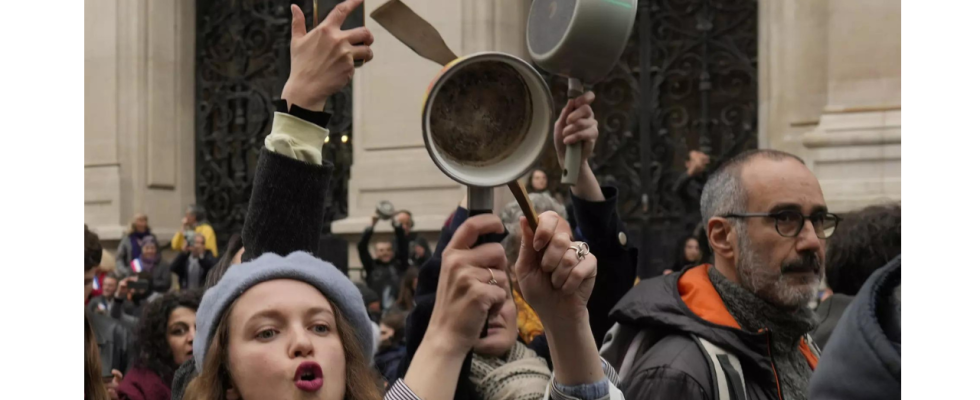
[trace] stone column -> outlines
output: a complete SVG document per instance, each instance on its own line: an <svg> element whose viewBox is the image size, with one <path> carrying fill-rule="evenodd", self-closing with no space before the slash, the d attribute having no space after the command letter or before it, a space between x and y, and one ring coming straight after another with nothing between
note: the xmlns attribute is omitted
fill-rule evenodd
<svg viewBox="0 0 980 400"><path fill-rule="evenodd" d="M135 212L146 213L155 233L162 242L167 242L179 226L183 209L194 200L194 76L195 0L90 0L85 2L85 221L109 245L120 238L128 227L130 219Z"/></svg>
<svg viewBox="0 0 980 400"><path fill-rule="evenodd" d="M445 221L464 195L465 188L442 174L430 159L424 145L421 128L421 113L424 91L442 67L417 55L367 16L365 23L375 36L374 59L356 72L354 80L354 112L353 162L349 191L349 218L333 222L332 231L350 242L349 261L352 279L360 280L360 262L355 246L380 200L389 200L398 208L412 210L415 221L414 231L421 232L433 246ZM526 0L485 0L477 1L405 0L406 4L435 27L441 33L450 49L460 55L489 50L503 51L523 57L526 14L530 2ZM391 240L392 229L389 223L381 222L376 226L374 240ZM382 4L384 0L365 0L366 15ZM509 194L505 189L497 191L497 203L503 202Z"/></svg>
<svg viewBox="0 0 980 400"><path fill-rule="evenodd" d="M816 127L803 135L803 145L810 150L809 161L814 172L820 180L825 197L832 210L845 211L888 200L900 200L901 152L901 7L899 2L888 0L870 0L857 2L842 0L829 0L827 31L827 101Z"/></svg>

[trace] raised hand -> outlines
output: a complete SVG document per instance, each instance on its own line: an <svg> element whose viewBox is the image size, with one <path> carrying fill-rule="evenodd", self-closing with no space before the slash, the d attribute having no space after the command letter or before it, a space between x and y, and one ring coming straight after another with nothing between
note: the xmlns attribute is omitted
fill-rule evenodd
<svg viewBox="0 0 980 400"><path fill-rule="evenodd" d="M109 395L110 399L117 400L119 399L118 392L118 387L123 378L123 374L118 370L112 369L111 374L112 372L113 379L109 382L104 385Z"/></svg>
<svg viewBox="0 0 980 400"><path fill-rule="evenodd" d="M560 165L564 163L565 146L582 141L582 157L583 167L587 167L587 160L594 150L596 138L598 137L598 124L595 119L593 111L590 106L595 99L595 94L590 91L578 97L570 100L563 109L554 127L554 141Z"/></svg>
<svg viewBox="0 0 980 400"><path fill-rule="evenodd" d="M700 151L696 150L691 150L689 153L689 159L686 164L687 166L687 174L690 176L694 176L702 173L705 169L710 161L710 157L706 154Z"/></svg>
<svg viewBox="0 0 980 400"><path fill-rule="evenodd" d="M591 108L591 104L595 99L595 94L590 91L568 102L555 124L554 135L554 142L560 164L564 164L564 155L567 144L582 143L582 163L578 180L571 190L574 195L585 200L597 202L606 199L596 178L589 167L588 160L594 150L598 134L598 123Z"/></svg>
<svg viewBox="0 0 980 400"><path fill-rule="evenodd" d="M320 25L307 32L304 14L297 5L292 5L292 37L290 45L290 75L283 89L282 98L288 102L313 111L322 111L328 97L344 88L354 76L354 59L368 61L374 57L370 47L374 40L373 36L365 26L349 30L340 30L342 23L355 8L362 4L364 0L348 0L337 5Z"/></svg>
<svg viewBox="0 0 980 400"><path fill-rule="evenodd" d="M118 283L117 288L114 296L118 299L126 299L130 292L131 292L128 286L129 283L138 280L138 276L134 275L123 279Z"/></svg>
<svg viewBox="0 0 980 400"><path fill-rule="evenodd" d="M499 218L490 213L469 218L459 227L443 253L441 269L434 308L425 339L430 339L429 334L454 350L465 353L477 343L488 316L498 310L507 299L508 278L506 274L507 262L503 247L498 243L487 243L472 249L479 236L492 233L504 233L504 227Z"/></svg>
<svg viewBox="0 0 980 400"><path fill-rule="evenodd" d="M541 318L544 326L565 326L583 321L588 322L587 304L595 282L597 264L594 255L588 254L580 259L578 252L573 246L572 232L567 222L553 212L549 211L540 215L538 229L532 232L525 218L521 218L522 241L519 255L515 267L517 278L524 297Z"/></svg>
<svg viewBox="0 0 980 400"><path fill-rule="evenodd" d="M467 352L475 346L489 315L496 314L508 298L507 288L509 284L505 269L507 262L503 248L499 243L488 243L472 248L480 235L504 232L504 227L499 218L491 214L482 214L467 219L457 230L443 252L441 267L433 312L424 336L407 371L404 381L419 398L432 400L452 399Z"/></svg>
<svg viewBox="0 0 980 400"><path fill-rule="evenodd" d="M552 211L540 214L538 228L532 232L525 218L521 217L522 243L515 269L520 287L525 298L541 318L552 357L556 382L565 385L578 385L599 382L603 377L602 366L589 323L589 314L586 306L595 282L597 262L592 254L580 255L573 245L569 224Z"/></svg>

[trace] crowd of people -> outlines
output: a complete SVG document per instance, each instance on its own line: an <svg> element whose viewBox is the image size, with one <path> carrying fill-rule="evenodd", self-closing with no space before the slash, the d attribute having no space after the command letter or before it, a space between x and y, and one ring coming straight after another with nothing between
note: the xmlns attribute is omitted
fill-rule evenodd
<svg viewBox="0 0 980 400"><path fill-rule="evenodd" d="M583 164L578 181L566 191L555 191L542 169L528 175L529 197L539 216L534 230L515 201L495 214L469 215L464 198L453 212L433 248L415 230L410 210L392 215L393 240L373 240L378 214L365 229L357 247L364 273L358 283L316 256L331 172L320 154L329 115L320 111L330 95L342 89L354 74L353 59L370 61L373 38L366 28L339 30L340 23L361 0L339 3L323 23L308 31L301 10L294 4L289 75L258 161L244 227L219 254L216 237L203 208L191 205L169 247L179 254L167 263L145 215L137 214L108 266L99 238L85 226L85 399L94 399L496 399L782 399L895 398L900 395L900 205L882 205L838 216L827 207L817 179L798 156L773 150L754 150L735 155L707 174L708 156L692 151L676 190L699 193L689 235L679 238L674 261L664 275L636 281L637 250L616 210L618 195L615 187L601 186L587 163L600 132L591 105L596 97L592 91L568 100L554 124L554 146L562 163L567 144L581 143Z"/></svg>

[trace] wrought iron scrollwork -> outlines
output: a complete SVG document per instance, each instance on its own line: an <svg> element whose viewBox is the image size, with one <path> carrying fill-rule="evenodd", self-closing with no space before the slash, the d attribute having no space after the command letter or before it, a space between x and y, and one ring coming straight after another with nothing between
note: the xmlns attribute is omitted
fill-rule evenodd
<svg viewBox="0 0 980 400"><path fill-rule="evenodd" d="M664 268L676 238L693 230L690 215L698 207L672 189L684 173L684 163L690 150L700 150L711 157L708 173L723 161L744 150L757 147L757 38L758 4L756 0L640 0L634 31L617 67L602 81L592 86L597 98L593 106L600 128L600 138L590 162L601 184L618 187L620 195L619 211L641 250L640 274L648 276ZM565 105L567 83L562 77L548 76L557 109ZM543 160L553 179L561 175L556 160L550 156Z"/></svg>
<svg viewBox="0 0 980 400"><path fill-rule="evenodd" d="M196 85L196 153L195 180L197 202L207 208L210 220L222 244L232 233L240 231L246 214L258 155L271 128L274 99L278 98L289 73L289 52L291 13L289 8L292 2L300 5L308 19L308 26L312 26L312 3L304 1L272 0L202 0L197 2ZM349 86L329 100L327 109L333 113L329 127L335 139L324 145L324 158L335 166L328 217L332 219L345 217L347 208L347 179L351 162L349 144L340 140L345 134L349 139L352 134L351 90ZM333 8L337 0L321 0L320 7Z"/></svg>

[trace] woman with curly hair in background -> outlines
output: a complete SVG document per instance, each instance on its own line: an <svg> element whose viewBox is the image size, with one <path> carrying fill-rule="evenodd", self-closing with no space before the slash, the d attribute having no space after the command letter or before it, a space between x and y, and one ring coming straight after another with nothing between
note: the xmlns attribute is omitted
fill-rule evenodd
<svg viewBox="0 0 980 400"><path fill-rule="evenodd" d="M143 400L169 400L171 396L171 383L176 369L192 356L192 346L196 330L195 317L201 298L201 292L196 290L177 293L169 293L150 303L144 311L138 327L138 355L133 368L126 375L119 388L120 399Z"/></svg>

